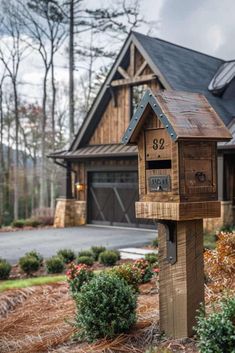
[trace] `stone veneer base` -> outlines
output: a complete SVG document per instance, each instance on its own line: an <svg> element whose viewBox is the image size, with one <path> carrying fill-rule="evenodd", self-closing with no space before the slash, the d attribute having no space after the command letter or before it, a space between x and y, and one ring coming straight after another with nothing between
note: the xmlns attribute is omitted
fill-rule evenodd
<svg viewBox="0 0 235 353"><path fill-rule="evenodd" d="M54 221L54 227L56 228L60 228L78 226L86 224L86 201L78 201L74 199L57 199L55 214Z"/></svg>

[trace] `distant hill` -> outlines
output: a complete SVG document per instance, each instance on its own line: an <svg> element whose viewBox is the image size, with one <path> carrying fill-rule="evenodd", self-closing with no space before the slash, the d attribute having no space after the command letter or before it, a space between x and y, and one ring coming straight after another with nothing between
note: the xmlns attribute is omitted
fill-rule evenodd
<svg viewBox="0 0 235 353"><path fill-rule="evenodd" d="M11 163L14 164L16 160L16 153L15 149L11 148L4 144L3 147L4 156L4 160L7 161L8 157L8 153L10 153ZM21 150L19 150L19 163L22 168L23 166L23 160L25 153ZM27 162L26 167L28 168L32 168L33 166L33 162L30 156L27 156Z"/></svg>

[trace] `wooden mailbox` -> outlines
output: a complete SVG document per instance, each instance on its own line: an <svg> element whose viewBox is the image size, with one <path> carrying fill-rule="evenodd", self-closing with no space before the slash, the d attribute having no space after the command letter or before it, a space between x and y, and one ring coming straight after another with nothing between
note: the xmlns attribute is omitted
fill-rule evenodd
<svg viewBox="0 0 235 353"><path fill-rule="evenodd" d="M220 217L220 204L217 192L217 141L225 141L231 139L231 135L219 117L202 94L168 91L158 92L154 95L149 89L142 99L123 138L123 144L138 144L139 200L136 204L136 217L155 219L161 223L158 228L159 234L160 292L160 326L169 336L178 337L192 336L192 328L195 323L195 315L200 303L204 301L203 244L203 218Z"/></svg>

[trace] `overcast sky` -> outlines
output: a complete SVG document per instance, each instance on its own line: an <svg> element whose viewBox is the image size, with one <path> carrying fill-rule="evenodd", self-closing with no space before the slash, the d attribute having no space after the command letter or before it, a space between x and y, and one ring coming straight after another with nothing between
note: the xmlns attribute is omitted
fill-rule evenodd
<svg viewBox="0 0 235 353"><path fill-rule="evenodd" d="M159 27L155 34L160 38L197 50L228 60L235 59L235 0L143 0L143 11L147 19L157 19L159 22Z"/></svg>
<svg viewBox="0 0 235 353"><path fill-rule="evenodd" d="M212 55L228 60L235 59L235 0L141 0L141 14L149 21L155 21L150 34L168 41ZM40 68L42 64L38 56L35 53L22 63L21 68L21 81L31 83L28 85L22 85L21 92L24 98L29 97L34 100L41 95L41 87L42 72ZM68 59L64 48L58 56L56 60L57 66L56 74L57 82L68 82ZM101 4L105 6L119 0L84 0L84 4L88 7L92 6L96 8ZM139 32L147 33L147 27L138 28ZM80 70L75 74L79 75L82 71Z"/></svg>

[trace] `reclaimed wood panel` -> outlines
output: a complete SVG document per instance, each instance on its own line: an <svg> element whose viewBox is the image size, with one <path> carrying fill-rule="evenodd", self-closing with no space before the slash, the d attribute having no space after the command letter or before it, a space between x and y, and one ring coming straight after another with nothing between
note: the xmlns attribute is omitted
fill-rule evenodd
<svg viewBox="0 0 235 353"><path fill-rule="evenodd" d="M145 131L146 149L146 160L149 161L154 160L171 159L172 140L171 139L169 135L165 129L152 129L154 130L149 130Z"/></svg>
<svg viewBox="0 0 235 353"><path fill-rule="evenodd" d="M219 201L209 201L184 203L180 202L151 202L151 199L146 201L140 201L135 203L136 213L136 218L143 218L161 220L173 220L177 221L198 219L209 218L215 218L220 217L221 208Z"/></svg>
<svg viewBox="0 0 235 353"><path fill-rule="evenodd" d="M171 91L169 90L156 94L156 98L162 110L173 127L176 134L177 138L188 139L207 139L220 141L231 140L231 134L207 100L202 94L186 92Z"/></svg>
<svg viewBox="0 0 235 353"><path fill-rule="evenodd" d="M203 259L203 224L201 219L195 221L177 222L176 226L177 250L177 261L173 266L166 261L167 248L166 243L166 231L164 226L160 224L158 229L159 249L159 262L160 270L159 281L160 287L159 291L160 313L160 328L167 336L176 338L189 337L193 336L193 327L195 324L195 317L200 304L204 302L204 282Z"/></svg>
<svg viewBox="0 0 235 353"><path fill-rule="evenodd" d="M184 201L216 200L218 198L217 191L217 147L215 142L199 142L195 141L191 142L181 141L183 142L179 142L180 156L180 188L181 200ZM197 173L201 173L205 176L205 180L200 179L200 177L197 177Z"/></svg>

